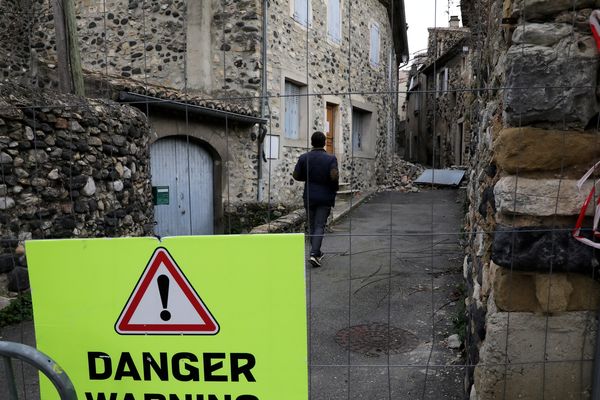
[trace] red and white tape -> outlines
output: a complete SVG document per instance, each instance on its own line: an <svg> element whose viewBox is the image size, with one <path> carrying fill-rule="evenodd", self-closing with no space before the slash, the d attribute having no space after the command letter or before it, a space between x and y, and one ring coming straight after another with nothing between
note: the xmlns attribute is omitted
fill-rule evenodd
<svg viewBox="0 0 600 400"><path fill-rule="evenodd" d="M590 16L590 20L589 20L592 32L597 45L598 49L600 49L600 10L593 10Z"/></svg>
<svg viewBox="0 0 600 400"><path fill-rule="evenodd" d="M574 238L582 243L595 248L600 249L600 242L596 242L581 235L581 230L586 214L589 205L592 201L596 192L596 184L600 181L595 181L594 184L581 209L577 220L575 228L572 233ZM600 197L596 202L596 206L593 221L593 238L600 237L600 233L598 230L598 226L600 219ZM584 184L590 177L595 170L600 166L600 161L591 168L584 175L577 183L578 190L580 190Z"/></svg>
<svg viewBox="0 0 600 400"><path fill-rule="evenodd" d="M600 250L600 242L596 242L581 235L581 231L587 210L596 193L596 185L599 181L595 181L593 186L584 203L581 209L574 229L572 233L575 239L584 244ZM600 10L595 10L591 12L589 23L598 48L600 51ZM597 238L600 237L600 233L598 230L598 226L600 219L600 198L598 198L596 202L596 206L593 221L593 229L592 227L593 238ZM586 172L583 176L577 183L578 190L581 190L582 186L590 177L595 170L600 166L600 162L598 162Z"/></svg>

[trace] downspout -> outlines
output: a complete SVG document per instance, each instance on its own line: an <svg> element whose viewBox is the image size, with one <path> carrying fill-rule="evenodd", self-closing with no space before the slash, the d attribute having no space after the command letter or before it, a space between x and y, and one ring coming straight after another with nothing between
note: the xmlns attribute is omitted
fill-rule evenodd
<svg viewBox="0 0 600 400"><path fill-rule="evenodd" d="M261 83L262 81L260 112L262 120L266 117L268 101L267 97L268 93L267 88L267 45L268 23L268 14L269 0L263 0L262 11L263 11L262 32L262 72ZM262 184L263 184L263 145L267 130L266 124L264 124L259 126L259 132L257 142L258 149L257 150L258 163L257 180L257 201L261 203L264 199Z"/></svg>

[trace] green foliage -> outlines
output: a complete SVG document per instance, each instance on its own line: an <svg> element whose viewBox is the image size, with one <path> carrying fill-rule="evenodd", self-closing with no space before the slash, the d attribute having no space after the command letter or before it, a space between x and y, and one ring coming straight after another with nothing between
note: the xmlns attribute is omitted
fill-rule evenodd
<svg viewBox="0 0 600 400"><path fill-rule="evenodd" d="M0 311L0 327L12 325L25 321L31 321L33 318L32 302L30 293L25 293L20 295L15 299L5 308Z"/></svg>
<svg viewBox="0 0 600 400"><path fill-rule="evenodd" d="M279 204L271 205L264 203L245 203L238 206L226 207L224 215L224 230L225 234L244 234L248 233L255 227L265 224L278 218L298 208L297 207Z"/></svg>
<svg viewBox="0 0 600 400"><path fill-rule="evenodd" d="M453 330L454 333L458 334L461 341L461 343L465 343L467 331L468 322L465 303L464 299L466 296L464 284L460 284L457 288L458 303L456 309L456 311L452 318Z"/></svg>

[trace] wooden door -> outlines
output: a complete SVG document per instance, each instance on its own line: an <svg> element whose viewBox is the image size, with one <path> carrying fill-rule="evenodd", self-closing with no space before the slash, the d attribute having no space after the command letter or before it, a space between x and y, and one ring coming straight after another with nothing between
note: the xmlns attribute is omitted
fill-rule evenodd
<svg viewBox="0 0 600 400"><path fill-rule="evenodd" d="M326 145L325 150L329 153L334 154L334 146L336 113L337 113L337 105L327 104L326 121L326 133L325 131L326 139Z"/></svg>
<svg viewBox="0 0 600 400"><path fill-rule="evenodd" d="M174 136L161 139L152 144L150 148L150 157L152 180L155 201L155 233L161 237L183 235L206 235L213 234L214 219L213 214L213 161L211 155L202 147L181 137Z"/></svg>

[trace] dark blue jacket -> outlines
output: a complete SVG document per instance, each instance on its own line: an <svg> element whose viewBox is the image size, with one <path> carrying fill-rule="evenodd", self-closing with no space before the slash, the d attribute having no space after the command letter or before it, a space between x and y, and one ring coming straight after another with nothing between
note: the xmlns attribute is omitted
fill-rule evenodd
<svg viewBox="0 0 600 400"><path fill-rule="evenodd" d="M318 148L301 155L295 167L293 174L294 179L306 182L303 195L304 203L305 207L316 206L334 206L336 194L339 188L339 174L337 160L335 156L328 154L323 148Z"/></svg>

